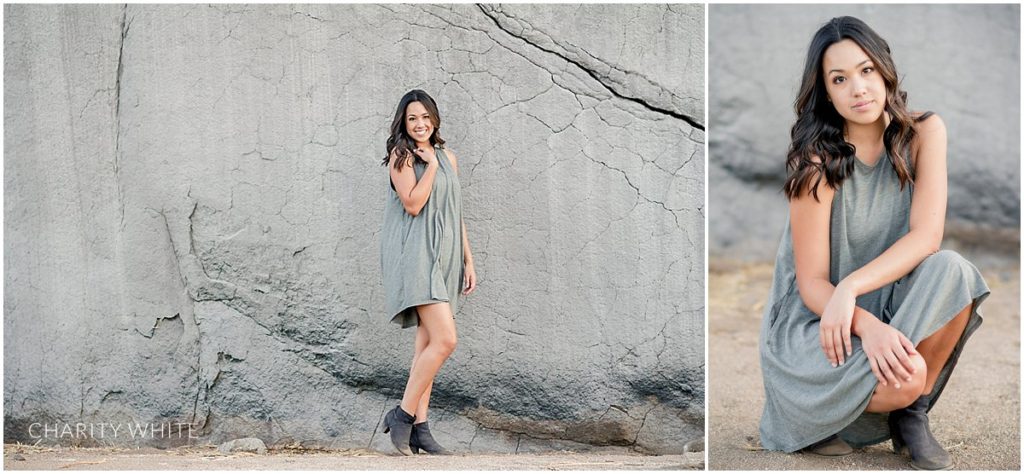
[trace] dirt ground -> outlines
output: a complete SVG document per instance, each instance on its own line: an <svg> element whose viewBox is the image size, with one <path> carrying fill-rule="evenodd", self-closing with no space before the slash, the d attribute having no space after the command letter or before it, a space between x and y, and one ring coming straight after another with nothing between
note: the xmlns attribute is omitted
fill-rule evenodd
<svg viewBox="0 0 1024 474"><path fill-rule="evenodd" d="M164 450L149 448L138 449L116 448L59 448L4 444L4 470L386 470L390 471L409 470L702 470L704 466L704 452L681 455L647 456L625 452L591 453L560 452L556 453L435 456L424 455L408 457L361 450L334 451L302 449L269 451L264 455L241 453L226 455L219 453L214 446L198 446Z"/></svg>
<svg viewBox="0 0 1024 474"><path fill-rule="evenodd" d="M890 442L867 447L842 458L827 458L809 454L788 454L763 450L758 443L758 428L764 397L759 363L758 340L764 306L771 282L773 264L730 264L717 261L709 272L709 430L708 465L711 470L892 470L912 469L908 457L893 454ZM1006 259L1003 264L980 266L992 293L980 308L985 321L968 342L940 400L930 413L932 432L953 457L955 470L1020 470L1020 427L1020 276L1015 259Z"/></svg>

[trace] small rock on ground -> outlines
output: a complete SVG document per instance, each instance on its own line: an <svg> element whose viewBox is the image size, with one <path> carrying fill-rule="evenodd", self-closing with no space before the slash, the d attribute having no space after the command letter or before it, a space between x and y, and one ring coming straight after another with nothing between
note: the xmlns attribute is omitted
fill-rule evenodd
<svg viewBox="0 0 1024 474"><path fill-rule="evenodd" d="M218 450L222 453L227 454L238 452L253 452L259 454L265 454L267 450L265 443L261 440L257 438L240 438L223 443L218 446Z"/></svg>

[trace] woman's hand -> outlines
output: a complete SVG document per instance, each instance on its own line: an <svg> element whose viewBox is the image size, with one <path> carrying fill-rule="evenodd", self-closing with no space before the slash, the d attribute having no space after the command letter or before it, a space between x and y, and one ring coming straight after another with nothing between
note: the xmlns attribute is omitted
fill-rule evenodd
<svg viewBox="0 0 1024 474"><path fill-rule="evenodd" d="M863 349L869 361L872 371L881 384L885 386L891 383L898 390L901 386L901 380L909 383L912 374L916 371L910 359L910 355L918 354L911 341L897 329L873 317L864 318L865 323L859 323L858 335L861 339Z"/></svg>
<svg viewBox="0 0 1024 474"><path fill-rule="evenodd" d="M437 162L436 156L436 152L430 151L422 147L418 147L414 149L414 151L418 157L422 160L428 165L433 164Z"/></svg>
<svg viewBox="0 0 1024 474"><path fill-rule="evenodd" d="M856 307L856 294L844 282L840 282L835 288L822 313L819 325L821 348L833 367L844 364L846 356L852 355L851 327L854 311Z"/></svg>
<svg viewBox="0 0 1024 474"><path fill-rule="evenodd" d="M476 289L477 283L477 276L475 272L474 264L471 261L464 264L464 289L462 292L463 295L468 295Z"/></svg>

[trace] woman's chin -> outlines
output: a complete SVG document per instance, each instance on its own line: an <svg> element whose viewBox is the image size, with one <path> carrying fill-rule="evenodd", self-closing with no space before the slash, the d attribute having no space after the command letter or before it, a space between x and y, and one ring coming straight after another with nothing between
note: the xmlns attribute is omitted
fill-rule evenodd
<svg viewBox="0 0 1024 474"><path fill-rule="evenodd" d="M855 112L845 115L844 118L847 122L858 125L869 125L877 123L882 117L882 110L877 112L865 112L861 113Z"/></svg>

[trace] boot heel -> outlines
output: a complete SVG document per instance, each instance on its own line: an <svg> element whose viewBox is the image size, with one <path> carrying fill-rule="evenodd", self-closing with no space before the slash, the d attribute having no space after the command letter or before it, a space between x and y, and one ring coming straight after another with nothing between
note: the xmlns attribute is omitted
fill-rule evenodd
<svg viewBox="0 0 1024 474"><path fill-rule="evenodd" d="M448 455L452 453L439 445L432 435L429 428L428 422L421 422L423 423L413 424L410 440L410 447L413 453L419 454L421 451L425 454L430 455Z"/></svg>
<svg viewBox="0 0 1024 474"><path fill-rule="evenodd" d="M400 406L397 406L386 414L383 421L384 427L383 433L390 433L390 439L395 448L403 455L409 456L414 454L410 449L409 442L411 437L412 425L415 417L401 410Z"/></svg>

